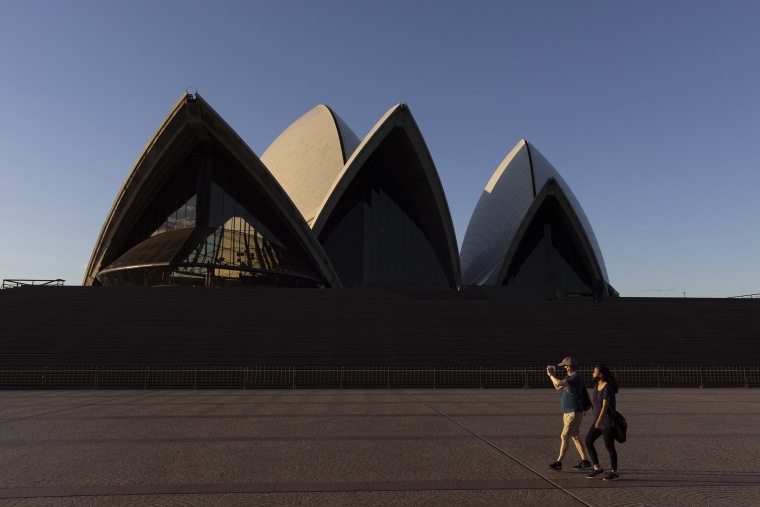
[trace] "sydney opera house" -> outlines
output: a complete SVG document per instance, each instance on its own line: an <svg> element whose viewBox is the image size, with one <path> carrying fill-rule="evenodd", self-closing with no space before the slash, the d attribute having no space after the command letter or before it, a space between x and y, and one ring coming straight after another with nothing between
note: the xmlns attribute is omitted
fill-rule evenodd
<svg viewBox="0 0 760 507"><path fill-rule="evenodd" d="M616 294L607 277L602 254L590 224L575 196L556 170L534 146L523 140L512 150L490 179L470 221L460 255L445 194L426 144L408 107L402 103L390 109L361 141L333 111L320 104L289 126L259 159L212 108L197 94L184 96L172 110L128 176L102 228L85 275L84 285L127 286L257 286L347 288L352 287L407 287L456 290L464 286L502 286L526 292L545 290L604 299Z"/></svg>
<svg viewBox="0 0 760 507"><path fill-rule="evenodd" d="M633 385L760 385L760 348L756 344L760 323L757 300L621 298L610 282L601 249L587 216L565 180L535 146L520 140L487 181L470 220L459 251L445 192L423 137L407 104L394 105L361 140L331 109L320 104L292 124L258 157L221 117L198 94L187 94L177 102L136 162L116 196L92 251L82 286L0 290L0 387L133 387L434 386L547 385L543 366L569 355L579 358L587 376L596 361L613 365L623 383Z"/></svg>

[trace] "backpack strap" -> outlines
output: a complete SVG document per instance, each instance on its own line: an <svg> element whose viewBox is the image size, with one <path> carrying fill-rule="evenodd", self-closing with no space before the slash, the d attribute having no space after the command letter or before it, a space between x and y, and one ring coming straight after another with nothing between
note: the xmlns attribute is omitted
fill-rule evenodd
<svg viewBox="0 0 760 507"><path fill-rule="evenodd" d="M580 410L579 411L583 412L583 404L581 399L579 399L578 395L573 392L573 389L567 389L571 387L569 383L565 386L565 388L569 395L575 399L577 406ZM580 387L585 388L582 383Z"/></svg>

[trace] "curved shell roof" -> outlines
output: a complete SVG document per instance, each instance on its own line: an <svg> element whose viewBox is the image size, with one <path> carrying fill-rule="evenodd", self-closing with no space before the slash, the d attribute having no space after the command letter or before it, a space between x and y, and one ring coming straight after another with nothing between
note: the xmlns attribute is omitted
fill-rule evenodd
<svg viewBox="0 0 760 507"><path fill-rule="evenodd" d="M609 283L602 254L590 224L579 202L555 168L536 148L525 140L521 140L510 152L496 170L486 186L476 206L467 229L461 248L462 280L465 285L498 285L507 255L517 237L519 230L539 192L552 180L558 185L577 218L595 257L601 277Z"/></svg>
<svg viewBox="0 0 760 507"><path fill-rule="evenodd" d="M453 223L442 185L433 161L423 137L406 103L400 103L389 109L365 137L353 153L334 181L323 201L314 212L313 219L309 220L316 237L319 237L333 211L353 180L359 173L373 153L380 147L384 139L395 129L401 129L410 141L419 160L427 189L431 191L434 204L433 209L427 209L430 219L428 223L437 225L441 231L430 231L441 237L445 247L444 257L448 258L456 288L461 285L459 255Z"/></svg>
<svg viewBox="0 0 760 507"><path fill-rule="evenodd" d="M354 133L334 112L324 105L318 105L298 119L279 135L260 158L288 194L298 208L305 220L310 221L314 218L314 211L325 199L329 190L342 170L347 160L359 144L359 139Z"/></svg>
<svg viewBox="0 0 760 507"><path fill-rule="evenodd" d="M255 185L261 188L269 203L290 230L329 286L340 286L340 282L321 246L311 232L292 201L258 158L223 119L198 95L187 95L182 97L173 108L144 150L122 186L103 226L86 270L83 285L91 285L96 282L95 275L115 258L114 253L121 245L152 193L152 181L199 142L212 142L221 148L244 169Z"/></svg>
<svg viewBox="0 0 760 507"><path fill-rule="evenodd" d="M456 285L498 285L517 244L539 203L547 194L558 195L591 262L595 276L609 283L602 254L590 224L579 202L555 168L536 148L523 139L517 143L493 174L475 208L459 252L449 209L435 165L417 125L406 104L399 104L388 110L361 142L351 129L327 106L319 105L302 116L281 133L259 159L216 112L198 95L186 95L179 100L146 147L124 183L103 226L85 274L84 285L96 284L95 275L114 259L115 252L126 244L126 238L150 196L158 176L200 142L218 146L241 167L286 225L329 286L340 286L340 282L320 242L320 235L352 183L371 159L392 154L400 161L387 164L389 169L415 175L407 180L405 191L414 201L426 231L440 259L449 265ZM401 154L384 141L402 138L407 149Z"/></svg>

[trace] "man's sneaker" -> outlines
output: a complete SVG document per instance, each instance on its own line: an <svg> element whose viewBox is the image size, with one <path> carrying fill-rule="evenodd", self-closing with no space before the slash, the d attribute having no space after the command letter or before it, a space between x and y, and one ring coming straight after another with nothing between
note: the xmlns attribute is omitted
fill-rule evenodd
<svg viewBox="0 0 760 507"><path fill-rule="evenodd" d="M583 460L576 465L572 467L573 469L578 470L589 468L591 468L591 462L587 460Z"/></svg>
<svg viewBox="0 0 760 507"><path fill-rule="evenodd" d="M603 478L603 480L607 481L618 480L619 478L619 474L615 472L610 472L606 474L605 474Z"/></svg>
<svg viewBox="0 0 760 507"><path fill-rule="evenodd" d="M559 461L557 461L549 465L549 469L550 468L556 471L561 471L562 469L562 463Z"/></svg>
<svg viewBox="0 0 760 507"><path fill-rule="evenodd" d="M600 468L600 469L596 470L598 469L591 470L587 475L587 478L594 478L604 473L604 470Z"/></svg>

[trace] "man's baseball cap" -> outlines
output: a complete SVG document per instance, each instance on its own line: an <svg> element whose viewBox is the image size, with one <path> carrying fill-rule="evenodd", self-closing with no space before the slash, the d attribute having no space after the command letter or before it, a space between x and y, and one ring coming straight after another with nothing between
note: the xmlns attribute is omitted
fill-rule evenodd
<svg viewBox="0 0 760 507"><path fill-rule="evenodd" d="M567 357L562 360L563 361L557 365L561 367L564 366L570 366L574 368L577 368L578 364L577 360L573 357Z"/></svg>

